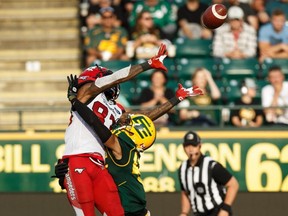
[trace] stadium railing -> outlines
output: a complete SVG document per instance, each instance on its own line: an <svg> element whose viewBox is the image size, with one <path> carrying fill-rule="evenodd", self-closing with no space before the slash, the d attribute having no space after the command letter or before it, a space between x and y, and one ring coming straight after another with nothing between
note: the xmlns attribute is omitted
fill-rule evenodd
<svg viewBox="0 0 288 216"><path fill-rule="evenodd" d="M64 131L67 127L69 122L70 116L70 107L53 107L55 108L40 107L26 108L17 107L13 108L0 108L0 132L10 132L37 131L41 132L60 131ZM195 109L200 111L209 110L215 110L219 117L218 125L213 127L208 128L218 129L237 128L231 124L230 119L230 114L233 109L238 109L244 106L238 106L232 105L217 105L204 107L194 106L189 107L189 109ZM168 126L173 129L177 130L187 126L182 125L178 125ZM135 111L140 110L140 106L130 106L129 110ZM248 107L258 109L263 109L262 106L257 106L246 106ZM264 124L260 127L270 127L272 125ZM175 110L178 111L179 110L176 106Z"/></svg>

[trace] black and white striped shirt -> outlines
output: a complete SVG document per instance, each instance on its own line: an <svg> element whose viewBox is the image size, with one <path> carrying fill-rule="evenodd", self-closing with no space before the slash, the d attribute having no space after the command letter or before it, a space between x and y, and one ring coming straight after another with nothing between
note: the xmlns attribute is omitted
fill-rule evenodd
<svg viewBox="0 0 288 216"><path fill-rule="evenodd" d="M189 198L194 213L199 213L204 214L218 207L223 203L225 196L225 189L224 185L229 181L232 176L221 164L213 160L211 157L207 156L201 155L196 165L192 167L189 160L182 162L182 163L179 169L179 176L180 184L182 191L185 191Z"/></svg>

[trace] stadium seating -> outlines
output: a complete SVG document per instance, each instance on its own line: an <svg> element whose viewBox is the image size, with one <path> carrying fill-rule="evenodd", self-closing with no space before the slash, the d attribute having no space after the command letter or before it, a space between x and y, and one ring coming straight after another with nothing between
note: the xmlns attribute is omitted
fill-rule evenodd
<svg viewBox="0 0 288 216"><path fill-rule="evenodd" d="M223 100L225 104L229 104L232 103L233 105L233 102L241 97L241 81L237 79L233 79L229 80L227 79L223 79L222 82L224 83L225 87L225 89L222 95Z"/></svg>
<svg viewBox="0 0 288 216"><path fill-rule="evenodd" d="M174 58L170 58L168 57L164 59L164 63L166 67L168 70L168 76L170 77L174 77L174 76L177 72L177 70L176 63Z"/></svg>
<svg viewBox="0 0 288 216"><path fill-rule="evenodd" d="M2 105L6 105L5 100L11 104L13 99L23 101L22 95L41 92L49 90L55 91L59 90L61 95L63 89L65 91L67 86L66 81L66 75L73 73L79 74L80 59L81 55L78 25L78 0L48 1L20 1L13 0L1 2L0 17L0 29L1 27L0 43L0 84ZM26 104L35 105L33 101L26 100ZM36 63L37 67L30 67L32 62ZM28 82L34 87L29 88ZM44 95L40 100L45 101ZM9 101L9 95L13 96ZM56 88L53 81L57 83Z"/></svg>
<svg viewBox="0 0 288 216"><path fill-rule="evenodd" d="M192 40L184 38L177 38L174 43L175 43L176 47L176 56L179 57L198 57L207 58L211 57L212 47L212 40L196 39Z"/></svg>
<svg viewBox="0 0 288 216"><path fill-rule="evenodd" d="M7 71L3 70L0 70L0 90L2 85L5 83L9 86L14 85L18 85L18 90L19 88L19 84L31 83L35 84L35 82L44 82L49 83L47 82L58 83L56 86L60 86L58 84L66 84L67 79L66 78L68 75L73 74L77 75L81 72L80 68L75 67L74 69L60 70L54 69L56 70L42 70L39 72L28 72L21 70L9 70L9 76L7 76Z"/></svg>
<svg viewBox="0 0 288 216"><path fill-rule="evenodd" d="M0 39L2 43L0 45L0 62L0 70L25 70L25 65L26 61L33 60L40 61L41 65L41 69L47 70L54 69L75 68L79 67L80 63L79 59L81 54L79 47L80 43L78 28L77 0L49 1L44 2L42 1L18 1L13 0L1 2L0 17L0 24L1 32Z"/></svg>
<svg viewBox="0 0 288 216"><path fill-rule="evenodd" d="M286 78L288 78L288 60L286 59L266 59L261 65L261 70L259 74L259 77L264 78L266 78L268 74L268 71L271 66L280 66L282 69L283 73L284 73Z"/></svg>
<svg viewBox="0 0 288 216"><path fill-rule="evenodd" d="M177 91L179 81L176 79L171 79L173 78L169 79L166 85L166 87L171 89L176 92L176 89Z"/></svg>
<svg viewBox="0 0 288 216"><path fill-rule="evenodd" d="M0 88L1 92L0 103L1 108L0 117L0 130L19 129L19 124L22 124L22 129L32 128L39 129L63 129L67 126L69 115L69 109L70 105L67 99L67 83L66 76L70 74L80 74L80 66L81 52L79 32L78 7L79 1L75 0L63 0L59 1L39 0L26 1L10 0L8 1L1 1L0 16L0 26L1 30L0 41ZM45 112L39 111L40 106L46 108ZM63 108L59 111L59 107Z"/></svg>
<svg viewBox="0 0 288 216"><path fill-rule="evenodd" d="M264 79L258 79L260 80L256 80L256 87L257 85L256 90L256 97L260 99L261 97L261 91L264 86L269 84L268 80Z"/></svg>
<svg viewBox="0 0 288 216"><path fill-rule="evenodd" d="M228 83L227 85L227 80L225 79L217 79L219 80L214 80L221 93L222 96L226 94L225 93Z"/></svg>
<svg viewBox="0 0 288 216"><path fill-rule="evenodd" d="M219 79L218 70L218 65L216 60L212 58L177 58L176 61L177 70L179 75L179 80L183 83L187 82L191 82L191 76L193 73L195 69L203 67L210 71L213 77L217 79L218 77Z"/></svg>
<svg viewBox="0 0 288 216"><path fill-rule="evenodd" d="M136 95L136 89L137 91L136 84L135 80L131 80L120 84L121 94L128 102L129 103L131 104L129 105L133 105L133 104L135 100L138 95L137 93Z"/></svg>
<svg viewBox="0 0 288 216"><path fill-rule="evenodd" d="M54 110L49 107L42 111L39 107L36 109L31 108L21 112L10 110L2 111L0 114L0 131L13 130L29 130L33 129L40 130L47 130L48 127L50 131L51 130L64 130L69 122L70 112L66 109L62 109Z"/></svg>
<svg viewBox="0 0 288 216"><path fill-rule="evenodd" d="M242 59L229 59L225 58L220 61L219 69L221 76L222 77L226 77L229 79L233 78L238 79L236 78L252 77L256 78L259 72L260 68L260 66L257 59L256 58Z"/></svg>
<svg viewBox="0 0 288 216"><path fill-rule="evenodd" d="M241 91L242 83L244 80L244 78L238 79L231 78L233 79L222 78L221 82L216 82L222 94L223 99L225 103L233 103L233 102L241 97ZM256 94L255 98L259 100L261 99L261 89L266 85L270 83L266 80L262 79L254 79L254 80L256 84Z"/></svg>

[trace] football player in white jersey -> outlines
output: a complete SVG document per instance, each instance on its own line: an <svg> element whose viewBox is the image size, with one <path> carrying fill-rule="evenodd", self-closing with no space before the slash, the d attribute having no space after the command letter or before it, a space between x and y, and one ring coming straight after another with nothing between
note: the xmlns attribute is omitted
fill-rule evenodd
<svg viewBox="0 0 288 216"><path fill-rule="evenodd" d="M73 207L77 216L95 216L94 205L103 215L114 216L124 215L117 188L111 176L105 168L104 163L105 153L103 144L95 132L79 117L78 113L72 110L71 122L66 130L65 137L65 148L62 160L69 161L69 172L65 175L64 186L67 191L67 195L70 203ZM149 69L159 69L167 72L167 68L163 64L163 60L167 55L166 46L162 43L157 54L146 62L137 65L129 66L111 74L108 69L98 66L88 68L79 76L78 83L80 87L77 95L77 99L88 106L101 120L108 129L121 117L124 108L114 101L119 96L119 83L124 82L134 77L138 74Z"/></svg>

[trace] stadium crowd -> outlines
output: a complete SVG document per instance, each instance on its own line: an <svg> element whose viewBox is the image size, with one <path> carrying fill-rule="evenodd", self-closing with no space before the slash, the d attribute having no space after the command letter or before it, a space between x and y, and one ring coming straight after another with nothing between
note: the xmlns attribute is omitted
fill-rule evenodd
<svg viewBox="0 0 288 216"><path fill-rule="evenodd" d="M287 82L284 78L287 74L288 46L288 27L287 23L288 11L288 0L275 1L269 0L148 0L141 1L132 0L82 0L80 7L81 29L83 40L83 69L92 65L106 63L108 68L110 62L140 61L152 57L157 51L159 44L164 43L168 49L169 74L160 94L152 80L146 82L146 86L140 88L138 81L132 81L139 98L131 93L131 98L125 98L127 106L142 106L150 100L143 101L143 91L151 91L151 100L154 104L156 95L153 96L153 92L157 91L158 98L167 97L166 90L170 88L176 89L178 80L183 80L187 83L201 85L205 88L206 96L200 99L195 98L184 107L178 107L164 120L159 120L159 125L183 125L196 124L202 126L212 126L219 125L219 120L226 112L220 109L211 112L208 106L219 105L231 105L231 110L225 124L241 127L258 127L262 125L288 125L288 111L284 108L288 105ZM201 14L213 3L223 3L228 10L226 22L220 27L214 30L204 28L201 24ZM206 45L207 52L201 56L199 53L192 54L183 50L190 48L192 50L202 43L209 41ZM275 87L273 75L275 70L279 72L277 88ZM266 107L275 106L274 117L271 117L271 110L259 108L261 106ZM206 71L195 80L196 74L199 70ZM195 66L195 61L202 59L202 65ZM251 93L251 87L255 91L252 95L253 100L247 99ZM213 65L208 64L212 59ZM247 77L252 79L247 82ZM269 95L265 94L269 89ZM269 102L267 97L272 98ZM182 66L187 63L187 67ZM195 106L199 111L195 111Z"/></svg>

